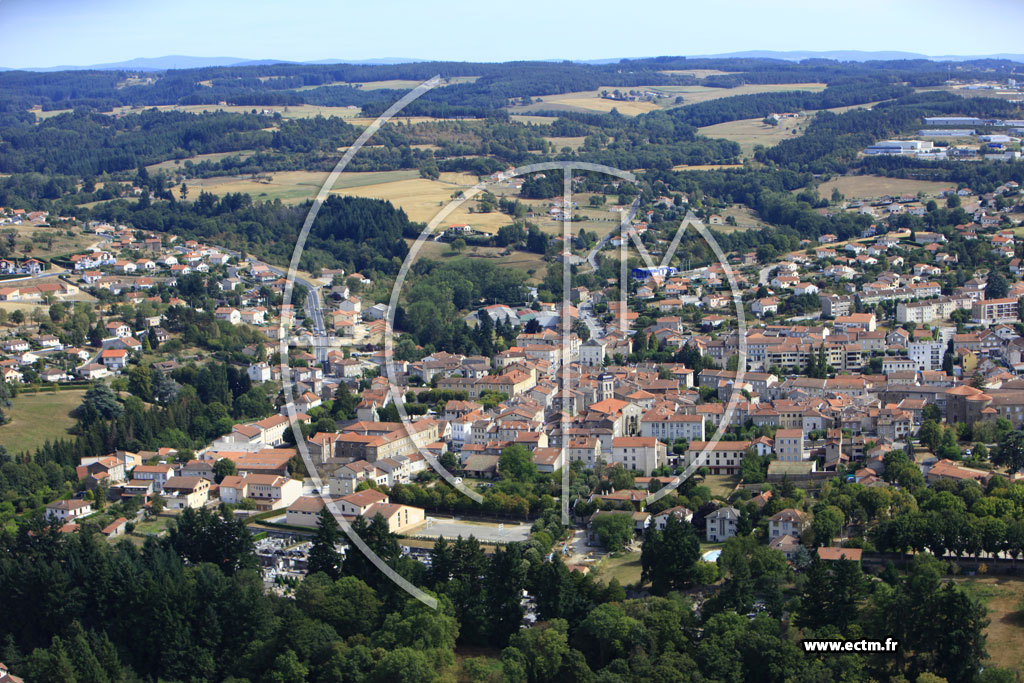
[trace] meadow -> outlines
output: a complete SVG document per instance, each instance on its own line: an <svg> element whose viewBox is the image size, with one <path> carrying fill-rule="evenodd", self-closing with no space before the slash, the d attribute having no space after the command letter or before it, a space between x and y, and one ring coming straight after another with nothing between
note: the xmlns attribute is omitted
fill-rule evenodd
<svg viewBox="0 0 1024 683"><path fill-rule="evenodd" d="M985 631L987 640L986 645L989 656L988 663L1020 671L1024 669L1024 650L1020 646L1024 636L1024 612L1021 608L1024 597L1024 582L1015 578L977 576L969 579L958 580L959 584L987 607L989 624Z"/></svg>
<svg viewBox="0 0 1024 683"><path fill-rule="evenodd" d="M769 125L764 123L763 119L755 118L727 122L699 128L700 134L712 138L722 138L736 142L740 145L742 155L746 158L752 157L755 146L760 145L767 147L773 146L785 139L799 134L809 119L801 117L782 119L778 125Z"/></svg>
<svg viewBox="0 0 1024 683"><path fill-rule="evenodd" d="M600 97L602 91L615 91L615 87L603 87L593 90L541 96L534 104L509 107L509 113L525 115L540 111L574 111L607 113L614 109L623 115L634 116L642 113L745 94L799 90L817 92L827 87L825 83L800 83L796 84L747 84L733 88L715 88L704 86L637 86L633 88L619 88L619 90L645 90L660 93L668 96L653 102L643 101L630 102L607 99ZM677 96L684 98L681 104L676 103Z"/></svg>
<svg viewBox="0 0 1024 683"><path fill-rule="evenodd" d="M0 235L13 231L15 235L15 251L18 258L25 256L21 245L30 244L32 249L28 256L46 259L80 252L99 241L96 235L82 233L78 228L71 228L63 226L57 226L22 224L24 225L7 225L0 227ZM67 234L70 229L72 235ZM48 240L52 239L52 245Z"/></svg>
<svg viewBox="0 0 1024 683"><path fill-rule="evenodd" d="M923 192L929 196L936 196L939 191L953 187L950 183L911 179L893 178L871 175L857 175L855 176L840 176L820 184L818 188L819 195L826 198L830 197L833 189L837 189L848 199L872 199L887 195L893 196L906 194L915 195L919 192Z"/></svg>
<svg viewBox="0 0 1024 683"><path fill-rule="evenodd" d="M10 453L33 452L46 442L69 437L69 430L77 423L71 412L79 406L86 391L76 389L55 392L21 393L12 400L12 406L5 411L10 421L0 427L0 442Z"/></svg>

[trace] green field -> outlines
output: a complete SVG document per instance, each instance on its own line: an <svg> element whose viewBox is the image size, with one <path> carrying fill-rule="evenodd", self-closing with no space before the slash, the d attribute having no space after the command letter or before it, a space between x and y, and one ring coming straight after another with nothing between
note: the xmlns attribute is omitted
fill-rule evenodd
<svg viewBox="0 0 1024 683"><path fill-rule="evenodd" d="M11 421L0 427L0 442L10 453L33 452L46 442L69 437L69 430L77 421L69 414L81 403L85 390L76 389L56 392L26 393L20 394L13 399L11 406L6 412Z"/></svg>
<svg viewBox="0 0 1024 683"><path fill-rule="evenodd" d="M1019 607L1024 594L1024 581L1017 579L979 576L958 581L971 595L983 603L988 609L987 617L989 624L986 630L989 663L1002 667L1010 668L1020 672L1024 671L1024 650L1019 646L1024 640L1024 614Z"/></svg>
<svg viewBox="0 0 1024 683"><path fill-rule="evenodd" d="M801 117L796 119L790 118L781 120L778 125L773 126L763 123L763 119L757 118L732 121L699 128L700 134L712 138L723 138L739 143L741 150L741 154L745 157L751 157L755 146L760 145L771 147L785 139L799 134L809 119Z"/></svg>
<svg viewBox="0 0 1024 683"><path fill-rule="evenodd" d="M598 562L594 569L599 573L600 581L609 582L614 578L623 586L629 586L640 582L642 571L639 552L625 552L613 556L609 555Z"/></svg>
<svg viewBox="0 0 1024 683"><path fill-rule="evenodd" d="M594 90L547 95L533 99L541 101L532 104L509 107L509 112L513 114L526 115L541 111L609 112L613 109L624 115L632 116L657 110L740 95L770 92L791 91L822 91L827 85L823 83L799 83L795 84L747 84L732 88L718 88L703 86L665 86L661 85L647 86L641 85L630 88L617 88L621 91L636 90L648 90L669 96L653 101L620 101L602 98L601 91L615 91L615 87L601 87ZM675 102L676 96L684 99L680 105Z"/></svg>
<svg viewBox="0 0 1024 683"><path fill-rule="evenodd" d="M544 277L548 263L544 260L542 255L520 251L514 251L508 256L499 256L505 249L496 247L469 247L465 252L457 255L451 252L450 243L427 240L421 246L416 258L446 261L465 259L484 259L502 268L513 268L528 275L528 281L533 284L539 283ZM410 239L406 241L411 245L415 241ZM532 269L533 275L528 274Z"/></svg>
<svg viewBox="0 0 1024 683"><path fill-rule="evenodd" d="M738 475L706 475L703 485L709 487L713 496L720 496L724 498L731 494L734 490L739 481ZM715 226L717 228L722 226Z"/></svg>
<svg viewBox="0 0 1024 683"><path fill-rule="evenodd" d="M915 195L920 191L929 196L935 196L940 190L952 188L956 185L947 182L894 178L871 175L858 175L856 176L840 176L819 185L818 192L820 196L826 198L830 197L833 190L837 188L848 199L871 199L880 197L884 195L896 196L906 194Z"/></svg>
<svg viewBox="0 0 1024 683"><path fill-rule="evenodd" d="M270 173L256 177L248 176L224 176L199 179L190 179L187 183L191 197L198 197L200 190L219 195L238 192L251 194L254 198L271 201L277 199L287 203L297 203L315 197L328 177L328 173L320 171L286 171ZM336 193L349 188L361 188L369 186L386 185L420 177L416 170L357 173L343 173L332 188Z"/></svg>
<svg viewBox="0 0 1024 683"><path fill-rule="evenodd" d="M45 225L7 225L0 229L0 233L15 232L15 251L20 257L23 253L22 245L31 245L31 250L28 255L36 258L47 259L57 256L79 253L99 241L96 235L82 233L78 228L61 227L52 227ZM73 235L66 234L70 230ZM52 239L52 245L47 241Z"/></svg>
<svg viewBox="0 0 1024 683"><path fill-rule="evenodd" d="M198 164L204 161L217 162L225 158L236 155L244 159L254 154L255 150L237 150L239 151L202 154L195 155L184 159L174 159L149 165L146 167L149 172L166 171L172 172L184 168L184 162L189 161Z"/></svg>

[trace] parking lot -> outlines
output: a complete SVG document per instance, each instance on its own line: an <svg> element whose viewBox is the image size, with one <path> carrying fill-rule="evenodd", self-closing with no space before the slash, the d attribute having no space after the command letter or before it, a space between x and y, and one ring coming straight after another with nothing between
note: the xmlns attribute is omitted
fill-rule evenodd
<svg viewBox="0 0 1024 683"><path fill-rule="evenodd" d="M506 543L526 540L530 531L530 524L514 523L503 523L472 522L447 518L428 517L425 524L411 532L414 536L435 538L442 535L447 539L453 539L461 535L464 539L472 535L480 541L496 543Z"/></svg>

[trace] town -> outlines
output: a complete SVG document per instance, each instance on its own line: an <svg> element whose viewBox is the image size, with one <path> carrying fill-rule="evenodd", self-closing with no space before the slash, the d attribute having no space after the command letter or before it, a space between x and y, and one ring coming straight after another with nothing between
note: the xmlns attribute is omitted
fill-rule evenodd
<svg viewBox="0 0 1024 683"><path fill-rule="evenodd" d="M95 75L0 75L0 91L19 96L11 121L0 120L0 587L22 632L0 624L0 683L28 680L685 680L881 680L1013 681L1024 668L1018 648L1024 538L1024 216L1019 63L1004 58L961 63L668 57L611 64L269 64L119 72L115 85ZM861 640L900 647L819 657L810 646ZM424 82L438 89L399 115L388 107ZM86 101L51 80L90 83Z"/></svg>

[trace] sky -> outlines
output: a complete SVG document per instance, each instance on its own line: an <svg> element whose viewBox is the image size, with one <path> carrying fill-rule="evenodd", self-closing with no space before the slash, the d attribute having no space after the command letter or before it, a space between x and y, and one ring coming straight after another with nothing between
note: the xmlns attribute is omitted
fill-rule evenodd
<svg viewBox="0 0 1024 683"><path fill-rule="evenodd" d="M750 50L897 50L933 55L965 55L1024 52L1017 30L993 30L997 26L1022 26L1024 5L1017 0L906 0L723 0L559 1L393 0L176 0L172 2L129 2L125 0L0 0L0 67L21 68L95 64L169 55L291 60L403 58L467 61L503 61L525 59L596 59L666 55L698 55Z"/></svg>

